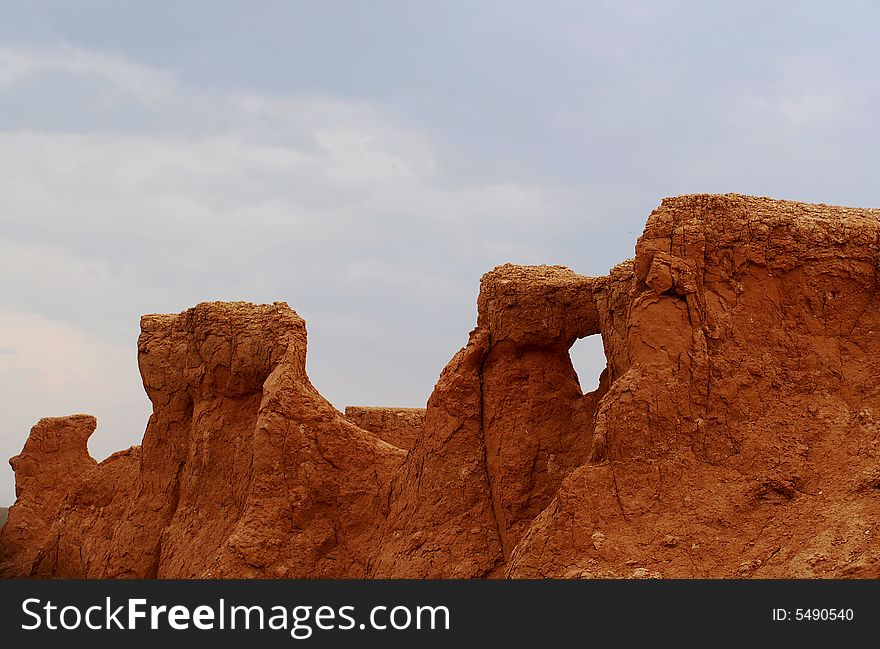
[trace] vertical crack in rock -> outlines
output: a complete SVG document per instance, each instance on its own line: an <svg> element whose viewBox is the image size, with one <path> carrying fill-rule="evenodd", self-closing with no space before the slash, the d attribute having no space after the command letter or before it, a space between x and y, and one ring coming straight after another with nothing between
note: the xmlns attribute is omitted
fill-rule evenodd
<svg viewBox="0 0 880 649"><path fill-rule="evenodd" d="M488 349L481 359L478 372L479 382L479 415L482 456L482 464L488 486L492 509L492 517L495 524L495 528L501 547L501 553L492 567L492 571L507 560L511 551L505 545L501 521L499 517L499 508L495 493L492 474L488 471L485 405L485 388L484 384L485 366L492 349L492 336L490 331L486 336Z"/></svg>

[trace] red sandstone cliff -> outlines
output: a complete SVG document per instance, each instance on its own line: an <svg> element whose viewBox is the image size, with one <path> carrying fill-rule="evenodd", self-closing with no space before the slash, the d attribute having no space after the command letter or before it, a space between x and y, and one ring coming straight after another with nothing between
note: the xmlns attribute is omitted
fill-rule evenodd
<svg viewBox="0 0 880 649"><path fill-rule="evenodd" d="M482 277L476 330L442 372L425 410L349 408L344 417L314 390L305 373L305 324L288 306L208 303L174 316L144 316L138 347L140 369L154 410L141 445L96 464L85 448L96 421L84 415L40 421L14 463L18 498L0 535L0 574L7 576L157 577L730 577L879 576L880 486L880 306L876 302L880 264L880 212L737 196L696 195L664 200L648 221L634 257L600 278L584 278L563 267L501 266ZM601 334L608 363L597 390L584 395L567 353L574 340Z"/></svg>

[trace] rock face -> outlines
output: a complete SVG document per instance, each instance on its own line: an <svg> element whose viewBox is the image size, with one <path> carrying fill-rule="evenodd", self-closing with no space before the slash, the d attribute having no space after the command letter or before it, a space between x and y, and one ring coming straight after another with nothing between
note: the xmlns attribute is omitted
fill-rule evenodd
<svg viewBox="0 0 880 649"><path fill-rule="evenodd" d="M594 394L584 396L567 351L577 338L598 332L599 321L594 292L603 281L582 277L563 267L522 267L505 265L483 276L478 304L478 323L468 342L444 370L428 403L424 430L392 488L390 513L383 526L383 537L371 575L409 577L476 577L500 575L524 529L551 501L564 476L588 459L596 404L607 383Z"/></svg>
<svg viewBox="0 0 880 649"><path fill-rule="evenodd" d="M22 452L9 460L16 476L16 502L7 515L7 520L0 533L0 564L6 574L27 576L48 533L51 523L58 518L58 513L67 492L75 488L96 466L96 461L88 454L87 441L97 426L96 418L88 415L74 415L67 417L41 419L32 429Z"/></svg>
<svg viewBox="0 0 880 649"><path fill-rule="evenodd" d="M17 499L0 534L0 575L50 577L880 577L880 409L880 309L880 211L812 205L735 195L697 195L666 199L650 216L633 258L601 278L587 278L559 266L501 266L482 277L476 329L441 374L425 410L349 407L344 417L316 392L305 375L306 325L287 305L202 304L177 316L144 316L138 347L140 368L153 410L142 444L95 464L85 447L96 421L84 415L40 420L14 463ZM595 391L584 395L567 352L575 339L601 334L608 364Z"/></svg>
<svg viewBox="0 0 880 649"><path fill-rule="evenodd" d="M306 323L285 304L262 305L206 303L174 316L144 316L138 346L139 367L154 409L141 446L114 455L97 466L84 449L96 420L79 417L42 421L32 433L22 454L13 460L19 496L0 536L3 574L68 577L335 577L364 575L375 533L374 519L388 506L384 499L391 476L406 453L351 424L314 390L305 373ZM12 536L19 516L27 516L27 538ZM56 482L69 471L69 485Z"/></svg>
<svg viewBox="0 0 880 649"><path fill-rule="evenodd" d="M345 417L357 426L374 434L381 439L401 449L409 450L414 444L417 438L421 436L424 425L425 415L425 408L397 408L381 407L347 406L345 410Z"/></svg>
<svg viewBox="0 0 880 649"><path fill-rule="evenodd" d="M880 212L801 204L739 196L689 196L665 200L652 215L637 245L634 263L615 269L598 299L611 383L598 408L591 461L566 477L551 504L534 519L507 565L508 577L631 576L636 570L671 577L738 577L879 576L880 554L875 543L880 512L878 437L880 306L877 302L880 256Z"/></svg>

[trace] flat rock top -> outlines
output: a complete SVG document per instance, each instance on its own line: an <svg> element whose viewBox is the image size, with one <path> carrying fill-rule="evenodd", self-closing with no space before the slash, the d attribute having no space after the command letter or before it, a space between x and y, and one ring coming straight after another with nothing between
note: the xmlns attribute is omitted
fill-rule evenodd
<svg viewBox="0 0 880 649"><path fill-rule="evenodd" d="M346 416L358 413L384 413L395 414L399 413L406 414L422 414L427 410L423 407L404 407L382 406L345 406L345 412Z"/></svg>
<svg viewBox="0 0 880 649"><path fill-rule="evenodd" d="M219 301L201 302L194 307L177 314L146 314L141 317L141 326L150 325L154 326L166 323L171 323L183 317L189 316L206 318L229 319L240 321L245 321L251 319L260 319L277 314L300 319L286 302L279 301L268 304L259 304L243 301L225 302Z"/></svg>
<svg viewBox="0 0 880 649"><path fill-rule="evenodd" d="M730 193L728 194L692 194L663 198L657 212L689 212L695 214L710 214L716 211L721 211L739 213L752 219L787 219L832 221L839 222L844 220L852 224L864 223L876 226L880 221L880 208L863 208L810 203Z"/></svg>
<svg viewBox="0 0 880 649"><path fill-rule="evenodd" d="M686 194L662 198L661 205L684 205L698 203L715 202L735 204L776 210L783 209L803 209L807 211L831 211L860 212L872 214L876 217L880 217L880 208L865 208L824 204L773 198L774 197L748 195L736 193L714 194Z"/></svg>
<svg viewBox="0 0 880 649"><path fill-rule="evenodd" d="M91 426L93 430L97 425L97 419L92 415L79 413L65 416L47 417L42 417L36 425L41 428L55 426L74 425Z"/></svg>
<svg viewBox="0 0 880 649"><path fill-rule="evenodd" d="M530 286L538 285L559 287L592 282L594 278L583 276L564 266L558 265L519 265L507 263L496 267L483 276L482 282L486 284L512 284Z"/></svg>

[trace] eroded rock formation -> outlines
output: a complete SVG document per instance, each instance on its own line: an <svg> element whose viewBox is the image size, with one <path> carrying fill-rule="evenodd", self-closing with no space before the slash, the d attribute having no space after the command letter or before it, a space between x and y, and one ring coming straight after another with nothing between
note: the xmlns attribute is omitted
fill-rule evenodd
<svg viewBox="0 0 880 649"><path fill-rule="evenodd" d="M54 520L58 519L58 513L67 492L76 487L98 464L88 453L87 441L97 426L96 418L88 415L74 415L67 417L41 419L33 428L21 454L9 459L16 476L16 502L7 515L7 524L1 530L0 561L6 575L27 575L33 564Z"/></svg>
<svg viewBox="0 0 880 649"><path fill-rule="evenodd" d="M205 303L178 315L144 316L138 346L139 366L153 409L141 446L118 453L87 471L85 441L96 425L92 417L78 426L81 417L42 421L32 432L22 456L14 459L19 497L0 536L4 575L75 577L331 577L364 576L376 535L375 517L387 508L387 485L406 453L350 423L313 389L305 373L306 325L286 304ZM33 530L24 545L29 562L5 560L21 545L14 535L17 529ZM56 479L75 464L79 479L66 484ZM44 444L44 430L62 439L70 433L69 443ZM30 501L41 507L21 508Z"/></svg>
<svg viewBox="0 0 880 649"><path fill-rule="evenodd" d="M313 389L305 372L305 324L288 306L208 303L174 316L144 316L138 347L140 369L154 410L141 445L94 463L85 447L96 421L84 415L40 421L14 463L18 498L0 535L0 573L6 576L124 577L733 577L880 576L880 383L880 305L876 302L880 267L880 210L842 208L732 195L697 195L666 199L651 215L633 258L596 279L558 266L501 266L482 277L476 327L442 373L425 409L349 408L344 417ZM584 395L567 352L575 339L601 334L608 363L596 390Z"/></svg>

